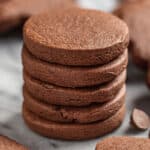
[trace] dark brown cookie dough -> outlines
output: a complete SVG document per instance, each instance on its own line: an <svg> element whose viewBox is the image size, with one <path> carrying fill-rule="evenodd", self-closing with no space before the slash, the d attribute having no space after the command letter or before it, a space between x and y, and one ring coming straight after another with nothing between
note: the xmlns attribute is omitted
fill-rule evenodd
<svg viewBox="0 0 150 150"><path fill-rule="evenodd" d="M96 147L96 150L150 150L150 139L143 138L129 137L109 137L111 138L107 138L102 141L99 142Z"/></svg>
<svg viewBox="0 0 150 150"><path fill-rule="evenodd" d="M28 74L35 78L48 83L60 86L67 87L81 87L97 85L104 83L109 82L116 78L120 73L126 69L128 61L128 57L127 50L121 55L118 58L107 64L102 66L88 67L74 67L61 65L48 63L40 60L31 55L25 47L24 46L22 57L23 57L23 61L24 69Z"/></svg>
<svg viewBox="0 0 150 150"><path fill-rule="evenodd" d="M69 88L61 87L50 84L45 83L35 79L30 76L26 73L24 71L24 75L25 87L29 93L35 97L35 98L39 99L44 102L51 104L69 106L84 106L89 105L92 103L101 103L109 101L113 99L119 91L125 82L126 78L126 71L123 71L121 74L112 81L108 83L101 85L93 87L85 88Z"/></svg>
<svg viewBox="0 0 150 150"><path fill-rule="evenodd" d="M15 141L10 139L7 137L0 135L0 150L26 150L28 149L23 146L19 144Z"/></svg>
<svg viewBox="0 0 150 150"><path fill-rule="evenodd" d="M116 17L110 14L105 13L100 11L79 9L71 9L63 11L58 11L50 14L41 14L30 18L27 22L24 27L24 40L25 44L31 53L38 58L51 63L56 63L66 65L81 66L100 65L105 64L116 58L125 51L129 41L129 36L128 29L125 23Z"/></svg>
<svg viewBox="0 0 150 150"><path fill-rule="evenodd" d="M124 105L125 101L126 90L124 85L124 87L119 91L115 98L108 102L103 104L95 104L85 107L71 107L55 105L49 105L38 100L33 97L27 92L25 88L24 89L24 104L28 110L29 110L38 116L42 117L44 119L52 121L66 123L70 123L74 122L83 124L88 123L97 122L95 121L105 120L112 116Z"/></svg>
<svg viewBox="0 0 150 150"><path fill-rule="evenodd" d="M147 66L150 56L150 50L149 46L150 36L150 18L149 20L150 12L150 1L148 0L137 0L136 2L132 3L126 3L121 6L116 12L116 14L126 22L129 28L130 34L130 38L131 42L130 47L133 60L137 66L141 67L142 68L147 68Z"/></svg>
<svg viewBox="0 0 150 150"><path fill-rule="evenodd" d="M89 124L77 124L71 123L73 124L67 124L59 123L48 121L38 117L34 114L27 110L26 107L24 107L23 112L23 116L25 121L30 128L34 131L44 136L46 136L50 138L62 139L69 140L83 140L95 138L101 136L102 136L111 132L120 126L124 118L125 114L125 106L123 106L117 113L108 119L103 121L98 122Z"/></svg>
<svg viewBox="0 0 150 150"><path fill-rule="evenodd" d="M0 33L3 32L7 31L21 24L28 18L33 15L40 13L44 11L56 9L72 7L74 6L73 0L2 0L4 1L0 1Z"/></svg>

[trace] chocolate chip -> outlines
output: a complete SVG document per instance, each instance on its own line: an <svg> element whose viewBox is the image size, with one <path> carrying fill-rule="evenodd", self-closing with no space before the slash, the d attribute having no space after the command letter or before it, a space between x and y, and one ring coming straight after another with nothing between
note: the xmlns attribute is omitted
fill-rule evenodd
<svg viewBox="0 0 150 150"><path fill-rule="evenodd" d="M150 119L148 115L149 114L147 114L143 111L139 109L134 109L132 113L131 120L133 125L138 129L143 130L147 130L150 126Z"/></svg>

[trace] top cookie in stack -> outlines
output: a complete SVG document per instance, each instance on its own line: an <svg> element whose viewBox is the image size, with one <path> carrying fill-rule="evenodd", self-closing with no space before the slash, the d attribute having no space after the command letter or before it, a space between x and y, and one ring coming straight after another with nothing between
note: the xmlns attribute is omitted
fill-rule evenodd
<svg viewBox="0 0 150 150"><path fill-rule="evenodd" d="M28 49L33 55L42 60L46 61L50 63L55 63L63 65L80 66L102 65L108 63L112 60L116 58L125 51L128 43L128 29L124 23L118 19L111 15L104 13L96 11L83 10L77 9L65 11L59 11L54 13L36 16L29 20L26 24L24 30L24 41Z"/></svg>
<svg viewBox="0 0 150 150"><path fill-rule="evenodd" d="M128 28L127 28L126 24L116 17L100 11L78 9L74 9L60 10L31 17L24 26L24 42L23 51L24 79L25 83L23 92L24 96L24 103L23 112L24 118L28 125L34 130L48 137L75 140L88 139L103 135L117 128L121 123L124 117L125 108L124 103L126 90L125 89L126 69L128 60L127 49L129 38Z"/></svg>

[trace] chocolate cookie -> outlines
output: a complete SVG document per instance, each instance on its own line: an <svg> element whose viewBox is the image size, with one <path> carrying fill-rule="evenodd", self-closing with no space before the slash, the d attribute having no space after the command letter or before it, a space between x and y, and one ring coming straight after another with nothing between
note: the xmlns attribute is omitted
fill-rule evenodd
<svg viewBox="0 0 150 150"><path fill-rule="evenodd" d="M17 141L14 141L4 136L0 135L0 150L26 150L28 149L23 146L17 143L15 142Z"/></svg>
<svg viewBox="0 0 150 150"><path fill-rule="evenodd" d="M84 140L98 137L113 131L114 130L118 127L119 127L123 120L125 115L125 106L123 106L117 113L108 119L106 120L93 123L89 124L74 124L76 123L68 124L58 123L45 120L36 116L36 115L32 113L25 107L24 106L23 112L23 116L25 121L30 128L34 131L44 136L46 136L50 138L62 139L69 140Z"/></svg>
<svg viewBox="0 0 150 150"><path fill-rule="evenodd" d="M101 103L109 101L113 99L119 91L125 82L126 78L126 71L123 71L121 74L112 81L108 83L101 85L93 87L85 88L69 88L61 87L50 84L45 83L35 79L30 76L26 73L24 71L24 75L25 87L31 95L32 95L36 98L39 99L44 102L51 104L59 105L74 106L84 106L89 105L92 103Z"/></svg>
<svg viewBox="0 0 150 150"><path fill-rule="evenodd" d="M97 85L111 81L117 77L121 72L125 70L127 66L128 60L127 50L121 55L118 58L107 64L102 66L88 67L73 67L55 64L48 63L40 60L31 55L25 47L24 46L23 53L23 60L24 70L33 77L42 81L44 81L48 83L53 84L60 86L67 87L81 87Z"/></svg>
<svg viewBox="0 0 150 150"><path fill-rule="evenodd" d="M95 104L85 107L68 107L56 105L49 105L38 100L33 97L29 94L25 88L24 89L24 104L28 110L41 117L44 119L57 122L70 123L70 122L83 123L90 123L98 121L107 119L112 116L122 107L125 102L125 95L126 92L125 85L119 92L116 96L115 98L108 102L103 104Z"/></svg>
<svg viewBox="0 0 150 150"><path fill-rule="evenodd" d="M132 3L126 3L121 6L116 12L117 12L116 14L126 22L129 28L130 32L131 45L130 47L133 59L133 60L137 66L139 66L143 68L147 68L147 66L150 56L149 39L150 41L150 27L149 29L150 24L150 20L148 19L150 15L150 1L148 0L144 0L139 1Z"/></svg>
<svg viewBox="0 0 150 150"><path fill-rule="evenodd" d="M97 144L96 149L97 150L149 150L150 148L150 139L143 138L127 137L109 137L111 138L107 138Z"/></svg>
<svg viewBox="0 0 150 150"><path fill-rule="evenodd" d="M23 23L26 19L35 14L41 13L41 12L49 10L72 7L74 6L73 0L36 0L4 0L2 1L0 0L0 32L4 32L9 30Z"/></svg>
<svg viewBox="0 0 150 150"><path fill-rule="evenodd" d="M41 59L50 63L56 63L66 65L81 66L100 65L105 64L116 58L124 52L128 44L129 40L129 36L128 29L125 23L116 17L110 14L105 13L100 11L91 10L75 9L69 9L69 10L53 12L54 13L41 14L30 18L26 23L24 27L24 40L25 44L30 52L35 56L40 59Z"/></svg>

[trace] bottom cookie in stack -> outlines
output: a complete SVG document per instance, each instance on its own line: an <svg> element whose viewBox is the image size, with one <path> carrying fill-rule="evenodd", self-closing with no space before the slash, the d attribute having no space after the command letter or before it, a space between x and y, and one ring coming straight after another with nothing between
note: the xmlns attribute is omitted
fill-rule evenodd
<svg viewBox="0 0 150 150"><path fill-rule="evenodd" d="M35 98L29 94L29 93L24 86L24 95L23 116L25 121L30 128L35 131L43 135L51 138L55 138L71 140L82 140L89 139L101 136L114 130L121 124L124 118L125 112L125 96L126 90L125 85L124 85L113 100L106 102L102 104L92 104L88 106L81 107L65 106L51 105L43 102Z"/></svg>
<svg viewBox="0 0 150 150"><path fill-rule="evenodd" d="M27 109L26 106L24 106L23 111L23 116L25 121L30 128L34 131L44 136L51 138L70 140L82 140L94 138L101 136L110 132L114 130L118 127L119 127L123 120L125 115L125 106L121 106L123 107L115 114L106 120L102 121L98 121L94 123L88 124L78 124L72 123L68 124L64 123L59 123L46 120L38 116Z"/></svg>

